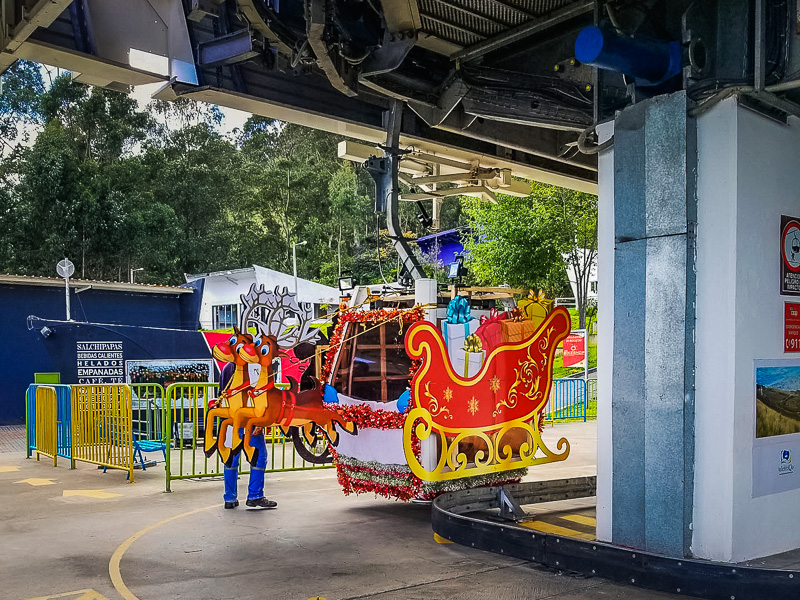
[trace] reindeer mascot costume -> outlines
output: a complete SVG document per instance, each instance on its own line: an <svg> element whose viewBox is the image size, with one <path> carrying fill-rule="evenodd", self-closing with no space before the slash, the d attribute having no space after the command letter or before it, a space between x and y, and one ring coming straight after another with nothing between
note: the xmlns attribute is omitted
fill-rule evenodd
<svg viewBox="0 0 800 600"><path fill-rule="evenodd" d="M225 464L224 473L225 486L224 501L226 510L238 507L237 490L239 455L243 447L251 465L247 504L247 508L266 509L276 508L277 503L264 497L264 476L267 460L267 450L262 428L277 423L271 413L281 407L281 414L287 403L293 411L298 399L297 382L292 381L288 391L276 388L273 361L283 355L281 351L315 339L318 332L310 327L314 309L310 303L299 304L288 290L268 292L254 284L247 295L241 295L243 309L240 325L228 341L218 344L213 351L214 357L228 363L222 371L220 400L210 402L206 420L206 455L210 457L216 450ZM222 418L217 437L213 437L215 417ZM252 324L257 330L255 341L247 330ZM251 364L255 372L251 378ZM323 411L320 398L318 403Z"/></svg>

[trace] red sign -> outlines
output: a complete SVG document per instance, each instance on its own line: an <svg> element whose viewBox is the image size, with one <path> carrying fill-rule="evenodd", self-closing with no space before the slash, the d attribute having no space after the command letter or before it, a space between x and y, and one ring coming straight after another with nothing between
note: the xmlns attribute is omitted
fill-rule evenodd
<svg viewBox="0 0 800 600"><path fill-rule="evenodd" d="M563 367L575 367L582 366L586 358L586 349L585 338L582 334L576 333L572 333L564 340L562 348L563 352Z"/></svg>
<svg viewBox="0 0 800 600"><path fill-rule="evenodd" d="M782 215L781 220L781 295L787 295L800 296L800 219Z"/></svg>
<svg viewBox="0 0 800 600"><path fill-rule="evenodd" d="M784 352L800 352L800 304L796 303L785 303L785 314L784 321L785 325L784 348Z"/></svg>

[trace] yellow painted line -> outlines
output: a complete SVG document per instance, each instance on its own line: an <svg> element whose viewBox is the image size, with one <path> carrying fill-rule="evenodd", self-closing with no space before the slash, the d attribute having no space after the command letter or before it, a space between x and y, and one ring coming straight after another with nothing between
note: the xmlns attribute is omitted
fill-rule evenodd
<svg viewBox="0 0 800 600"><path fill-rule="evenodd" d="M519 524L525 527L546 533L585 540L595 540L595 535L593 534L585 533L564 527L554 525L541 521L527 521Z"/></svg>
<svg viewBox="0 0 800 600"><path fill-rule="evenodd" d="M122 543L115 551L112 555L109 564L109 573L112 583L117 591L124 600L140 600L130 590L125 584L121 576L120 569L120 562L123 555L135 541L147 533L163 525L178 519L211 509L219 506L219 504L215 504L206 507L197 509L171 517L158 522L143 529L134 534Z"/></svg>
<svg viewBox="0 0 800 600"><path fill-rule="evenodd" d="M28 600L48 600L60 598L72 598L75 600L109 600L107 597L91 589L80 590L32 598L25 599Z"/></svg>
<svg viewBox="0 0 800 600"><path fill-rule="evenodd" d="M0 473L15 472L19 471L21 469L17 466L0 466Z"/></svg>
<svg viewBox="0 0 800 600"><path fill-rule="evenodd" d="M14 482L17 483L26 483L32 486L36 486L53 485L55 481L52 479L40 478L30 478Z"/></svg>
<svg viewBox="0 0 800 600"><path fill-rule="evenodd" d="M436 543L443 544L447 544L454 543L449 540L435 533L434 534L434 540Z"/></svg>
<svg viewBox="0 0 800 600"><path fill-rule="evenodd" d="M565 520L596 528L596 519L594 518L583 515L572 514L570 515L566 515L559 517Z"/></svg>
<svg viewBox="0 0 800 600"><path fill-rule="evenodd" d="M121 494L113 493L97 489L91 489L87 490L63 490L63 497L85 497L97 499L104 499L117 497L121 497Z"/></svg>

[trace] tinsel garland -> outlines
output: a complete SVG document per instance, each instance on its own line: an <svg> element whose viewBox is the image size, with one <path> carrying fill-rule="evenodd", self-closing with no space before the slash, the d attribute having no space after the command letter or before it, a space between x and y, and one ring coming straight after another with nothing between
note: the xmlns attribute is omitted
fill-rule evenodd
<svg viewBox="0 0 800 600"><path fill-rule="evenodd" d="M424 318L424 309L420 306L415 306L409 309L380 309L369 311L352 310L340 312L338 321L330 340L325 363L321 372L321 381L327 382L330 376L336 354L341 343L344 330L348 323L377 323L395 321L406 323L414 323ZM411 377L418 370L420 361L413 361L410 373Z"/></svg>
<svg viewBox="0 0 800 600"><path fill-rule="evenodd" d="M421 487L421 481L413 475L408 467L401 465L387 465L376 462L366 462L340 455L333 450L332 453L337 470L337 477L345 495L372 492L387 498L395 498L406 501L418 497Z"/></svg>
<svg viewBox="0 0 800 600"><path fill-rule="evenodd" d="M515 483L519 483L522 477L527 474L527 467L501 472L491 473L453 480L434 482L423 482L420 499L431 499L444 493L470 488L490 486L497 486Z"/></svg>
<svg viewBox="0 0 800 600"><path fill-rule="evenodd" d="M415 476L407 465L391 465L370 461L360 461L351 457L336 455L335 460L337 467L337 476L345 494L371 492L389 498L397 498L402 500L419 499L431 499L443 493L469 488L516 483L527 473L527 467L504 472L484 474L460 479L436 482L424 482Z"/></svg>
<svg viewBox="0 0 800 600"><path fill-rule="evenodd" d="M404 425L409 409L402 413L380 409L373 409L368 405L332 405L328 408L336 411L347 421L355 423L359 429L370 428L385 430L392 429L402 429Z"/></svg>

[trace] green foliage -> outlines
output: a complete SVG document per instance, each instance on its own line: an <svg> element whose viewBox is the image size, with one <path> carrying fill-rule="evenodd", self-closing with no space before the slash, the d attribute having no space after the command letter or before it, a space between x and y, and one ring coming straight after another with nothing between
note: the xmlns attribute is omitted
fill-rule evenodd
<svg viewBox="0 0 800 600"><path fill-rule="evenodd" d="M530 196L524 198L499 195L497 204L489 204L473 198L462 198L465 212L473 233L465 238L465 247L470 253L469 267L475 282L486 285L508 284L514 287L541 288L551 297L573 296L564 266L566 260L577 273L579 321L581 329L585 326L589 270L596 256L597 240L597 200L595 196L566 189L533 182Z"/></svg>
<svg viewBox="0 0 800 600"><path fill-rule="evenodd" d="M297 248L298 275L334 285L341 273L350 272L366 284L396 279L397 259L382 218L377 221L373 208L373 182L365 171L337 158L339 136L253 115L232 140L219 132L222 114L218 108L183 99L171 103L154 101L143 111L127 96L77 83L68 75L56 78L49 87L31 85L32 96L15 83L16 97L0 107L17 122L24 117L43 124L33 145L9 150L0 164L0 214L4 225L0 247L0 271L51 276L55 263L66 255L75 262L78 277L127 281L129 269L143 267L136 281L156 283L182 283L184 274L243 267L254 263L285 272L292 272L292 243L304 240L308 243ZM402 206L401 223L411 236L421 234L414 205ZM39 68L17 67L6 76L36 78ZM443 210L443 227L461 212L456 201Z"/></svg>
<svg viewBox="0 0 800 600"><path fill-rule="evenodd" d="M0 136L8 147L0 162L0 271L52 276L55 263L66 256L74 260L79 277L126 281L130 269L142 267L137 282L182 284L185 274L237 268L255 264L291 273L293 242L307 241L297 248L298 275L334 285L342 273L350 272L364 285L396 280L399 264L383 215L376 217L373 205L374 184L366 171L336 157L340 136L253 115L232 138L221 133L222 112L215 107L184 99L169 103L154 101L143 110L128 96L78 83L68 74L54 79L46 90L37 65L18 63L6 73L0 109ZM494 209L470 199L444 201L440 217L441 230L472 224L488 242L473 246L473 273L481 282L543 287L562 296L568 288L560 256L565 246L554 215L541 212L549 197L560 198L555 188L537 188L531 198L503 198ZM431 233L419 224L415 203L400 203L400 223L409 238ZM38 134L33 145L11 147L19 123L39 124ZM443 267L428 260L426 270L444 281Z"/></svg>
<svg viewBox="0 0 800 600"><path fill-rule="evenodd" d="M20 135L19 124L30 124L40 122L40 116L38 112L39 97L44 91L44 85L38 65L25 61L16 61L0 78L0 121L0 139L5 145L10 147L10 142L16 141Z"/></svg>

